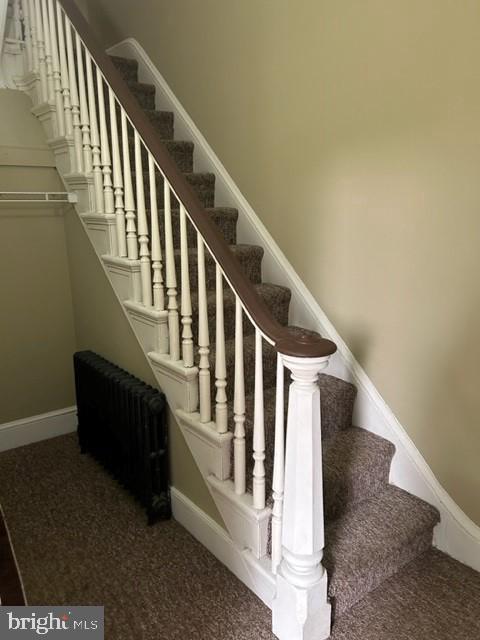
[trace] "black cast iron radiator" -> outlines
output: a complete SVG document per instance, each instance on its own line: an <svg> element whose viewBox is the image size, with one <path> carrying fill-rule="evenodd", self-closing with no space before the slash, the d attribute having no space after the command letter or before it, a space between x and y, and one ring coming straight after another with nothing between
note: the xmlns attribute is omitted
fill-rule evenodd
<svg viewBox="0 0 480 640"><path fill-rule="evenodd" d="M82 351L74 354L74 364L78 420L78 436L82 453L89 452L108 470L137 498L146 509L149 523L169 518L171 514L168 474L166 407L164 394L148 385L91 351Z"/></svg>

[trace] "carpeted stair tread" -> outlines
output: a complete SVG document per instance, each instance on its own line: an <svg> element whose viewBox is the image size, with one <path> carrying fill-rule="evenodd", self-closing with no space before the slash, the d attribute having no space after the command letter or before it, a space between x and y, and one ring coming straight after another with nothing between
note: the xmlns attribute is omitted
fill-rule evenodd
<svg viewBox="0 0 480 640"><path fill-rule="evenodd" d="M282 325L286 325L288 321L289 306L291 295L290 289L278 285L267 283L260 283L254 285L256 292L269 309L277 321ZM235 324L236 296L228 286L223 293L224 302L223 306L224 310L224 329L225 339L228 340L235 337ZM216 293L214 289L207 292L207 304L210 340L214 341L216 333ZM191 295L192 307L192 329L195 340L198 334L198 293L195 288ZM244 315L243 324L244 335L254 332L254 328Z"/></svg>
<svg viewBox="0 0 480 640"><path fill-rule="evenodd" d="M128 87L136 99L140 106L144 109L155 110L155 86L150 84L134 81L136 82L128 82Z"/></svg>
<svg viewBox="0 0 480 640"><path fill-rule="evenodd" d="M319 382L321 395L322 415L322 438L327 439L339 430L347 428L352 425L352 417L357 391L356 387L352 384L332 375L324 374L319 374Z"/></svg>
<svg viewBox="0 0 480 640"><path fill-rule="evenodd" d="M138 63L136 60L122 57L118 56L110 55L110 59L123 78L127 82L138 82Z"/></svg>
<svg viewBox="0 0 480 640"><path fill-rule="evenodd" d="M330 640L475 640L480 638L480 574L472 569L437 550L431 549L383 583L381 587L371 592L347 612L336 620Z"/></svg>
<svg viewBox="0 0 480 640"><path fill-rule="evenodd" d="M215 174L207 172L184 173L185 178L196 192L205 208L212 208L216 205L214 204L215 196Z"/></svg>
<svg viewBox="0 0 480 640"><path fill-rule="evenodd" d="M382 492L388 483L391 461L395 451L394 445L387 440L364 429L356 427L349 427L341 430L323 442L324 496L325 514L327 520L332 520L337 517L353 504L372 497Z"/></svg>
<svg viewBox="0 0 480 640"><path fill-rule="evenodd" d="M167 111L163 111L152 109L144 109L144 112L158 133L161 140L172 140L174 137L174 116L173 112Z"/></svg>
<svg viewBox="0 0 480 640"><path fill-rule="evenodd" d="M211 221L216 225L223 236L227 244L236 244L236 227L238 219L238 210L233 208L222 207L204 209ZM180 248L180 217L178 208L171 211L173 243L175 249ZM196 248L197 244L197 232L194 226L188 220L187 215L187 241L190 248ZM162 249L164 251L165 242L164 223L164 210L159 210L158 215L160 238ZM147 219L150 230L150 212L147 199Z"/></svg>
<svg viewBox="0 0 480 640"><path fill-rule="evenodd" d="M382 493L371 499L362 501L333 522L327 524L325 534L326 545L324 556L324 563L329 575L329 595L333 600L335 615L340 615L356 603L367 593L379 586L383 581L430 547L432 542L433 528L439 521L439 514L436 509L422 500L392 485L388 485Z"/></svg>
<svg viewBox="0 0 480 640"><path fill-rule="evenodd" d="M173 140L171 141L162 141L170 155L171 155L180 170L184 173L193 173L194 169L193 160L194 145L193 142Z"/></svg>
<svg viewBox="0 0 480 640"><path fill-rule="evenodd" d="M325 519L331 521L359 502L369 499L384 491L388 483L390 463L395 449L391 443L361 428L350 427L340 430L323 445L324 497ZM267 495L271 492L273 469L276 387L264 390L265 459ZM246 450L252 452L253 439L254 394L246 396L245 428ZM249 481L248 491L252 490L253 457L249 456L247 463L247 477ZM230 418L230 430L234 430L233 414ZM327 411L321 404L322 421ZM287 403L285 403L284 419L286 426ZM286 383L285 399L289 391Z"/></svg>
<svg viewBox="0 0 480 640"><path fill-rule="evenodd" d="M193 172L183 174L185 178L196 193L200 201L204 208L214 208L215 192L215 174L207 172ZM162 175L158 171L155 173L157 197L157 205L159 209L163 209L163 195L164 183ZM144 177L144 185L145 193L149 195L149 171L144 169L143 173ZM179 204L173 194L171 196L171 209L179 209ZM135 183L136 173L133 169L131 173L133 185Z"/></svg>
<svg viewBox="0 0 480 640"><path fill-rule="evenodd" d="M161 141L181 172L186 173L193 173L193 158L194 146L193 142L176 140L161 140ZM145 171L148 167L148 150L141 144L141 150L142 164ZM129 132L129 145L132 161L134 160L134 137L132 132Z"/></svg>
<svg viewBox="0 0 480 640"><path fill-rule="evenodd" d="M233 244L229 247L240 263L246 276L253 283L258 285L261 281L261 267L264 251L262 247L254 245ZM197 250L194 248L189 248L188 253L190 284L192 293L198 289L198 271ZM207 249L205 251L205 263L206 283L207 289L214 289L216 280L216 264ZM178 281L180 284L181 262L181 253L178 248L174 253L176 271L178 275ZM224 286L228 288L228 285L224 279Z"/></svg>

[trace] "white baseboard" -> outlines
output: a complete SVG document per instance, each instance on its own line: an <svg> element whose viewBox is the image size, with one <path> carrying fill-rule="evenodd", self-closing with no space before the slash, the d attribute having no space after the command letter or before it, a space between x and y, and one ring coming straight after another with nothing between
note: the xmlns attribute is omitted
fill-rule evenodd
<svg viewBox="0 0 480 640"><path fill-rule="evenodd" d="M275 580L273 575L263 563L255 559L252 555L236 546L224 528L211 518L180 491L172 487L171 496L173 517L250 589L271 609L275 588Z"/></svg>
<svg viewBox="0 0 480 640"><path fill-rule="evenodd" d="M6 423L0 425L0 452L26 445L43 440L70 433L75 431L77 427L76 405L54 411Z"/></svg>
<svg viewBox="0 0 480 640"><path fill-rule="evenodd" d="M109 53L136 59L139 64L139 80L155 84L157 108L175 112L175 137L194 141L195 146L194 157L196 171L212 171L216 176L216 204L236 207L239 211L238 235L241 242L263 245L265 252L262 267L264 279L289 287L292 293L290 312L290 322L315 330L336 343L338 350L331 360L328 373L335 375L356 385L358 392L353 422L393 442L396 447L396 453L392 465L390 481L400 487L436 506L441 514L441 522L435 533L435 544L455 558L480 571L480 528L460 508L443 488L405 430L385 402L372 382L328 319L325 314L236 185L227 171L143 48L135 38L128 38L110 48Z"/></svg>

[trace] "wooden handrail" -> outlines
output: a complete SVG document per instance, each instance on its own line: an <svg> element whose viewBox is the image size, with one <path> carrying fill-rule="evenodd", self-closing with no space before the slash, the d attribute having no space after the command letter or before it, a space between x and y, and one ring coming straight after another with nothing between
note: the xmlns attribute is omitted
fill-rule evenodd
<svg viewBox="0 0 480 640"><path fill-rule="evenodd" d="M259 330L272 341L275 347L280 353L291 356L316 358L328 356L336 352L336 345L332 342L308 332L293 335L288 329L277 322L244 273L240 263L231 250L216 226L207 214L197 195L187 181L158 137L157 132L144 112L138 104L122 77L99 43L87 22L73 0L59 0L66 14L114 92L117 99L165 176L174 192L185 208L190 218L202 237L208 248L220 266L228 282Z"/></svg>

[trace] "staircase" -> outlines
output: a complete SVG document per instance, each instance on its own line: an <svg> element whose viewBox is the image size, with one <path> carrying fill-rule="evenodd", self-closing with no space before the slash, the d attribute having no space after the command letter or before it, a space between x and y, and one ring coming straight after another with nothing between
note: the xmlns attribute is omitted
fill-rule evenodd
<svg viewBox="0 0 480 640"><path fill-rule="evenodd" d="M392 444L370 432L351 424L356 391L352 385L332 376L320 374L317 381L320 391L323 456L325 531L326 544L323 561L329 576L328 592L334 616L346 612L358 601L405 565L428 550L432 543L433 529L439 519L437 510L415 497L388 484L390 465L395 450ZM155 111L155 86L138 83L137 61L111 56L112 61L141 107L156 126L158 136L197 195L270 312L281 325L288 326L290 291L285 287L261 281L262 247L236 244L237 210L215 207L215 175L193 172L193 144L189 141L174 141L173 113ZM263 349L263 388L265 441L265 496L271 496L275 445L276 387L276 352L266 344ZM245 450L253 452L255 387L255 332L252 323L244 322L243 351L245 386ZM226 379L233 380L235 364L235 294L228 288L223 294ZM216 308L215 267L213 260L206 260L206 292L209 335L215 336ZM180 270L180 233L179 216L174 214L172 221L177 274ZM193 290L198 277L197 251L189 249L190 286ZM246 493L253 495L254 458L246 456ZM192 333L198 335L199 294L192 294ZM207 478L215 489L227 496L236 490L232 486L221 489L215 478ZM233 397L227 401L231 433L235 431ZM209 355L209 369L215 371L216 351L212 346ZM264 548L270 549L271 534L267 533L267 538L260 542L260 559ZM164 202L159 196L159 225L162 230ZM193 232L187 241L190 248L196 244ZM215 405L215 389L212 385L210 402ZM230 466L234 468L234 451L232 447ZM130 137L130 150L133 156L133 139ZM301 332L298 327L289 327L294 332ZM284 388L287 396L288 382Z"/></svg>
<svg viewBox="0 0 480 640"><path fill-rule="evenodd" d="M433 532L440 515L434 507L389 483L390 464L395 453L392 443L352 423L356 391L353 385L323 372L336 345L309 330L288 325L290 290L262 279L262 246L237 244L235 208L215 207L215 174L195 172L193 142L175 140L174 113L155 110L155 87L138 81L137 61L104 55L72 0L24 0L18 12L24 35L25 70L18 84L29 93L56 156L58 169L69 191L77 194L76 208L171 407L224 520L229 535L251 574L261 576L271 592L258 591L273 607L273 631L280 640L326 639L353 607L407 565L424 562L431 549Z"/></svg>

